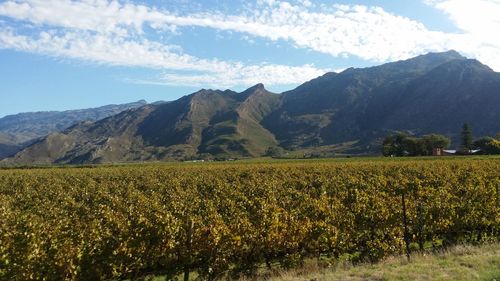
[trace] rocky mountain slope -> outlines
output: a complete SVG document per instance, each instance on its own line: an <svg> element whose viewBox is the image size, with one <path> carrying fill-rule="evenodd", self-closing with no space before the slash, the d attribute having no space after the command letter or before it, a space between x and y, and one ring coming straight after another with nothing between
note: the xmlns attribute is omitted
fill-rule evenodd
<svg viewBox="0 0 500 281"><path fill-rule="evenodd" d="M69 128L61 133L52 134L28 147L7 161L13 163L96 163L124 161L144 161L195 157L200 154L206 154L228 156L257 156L263 154L268 147L277 145L275 137L260 124L261 120L273 110L278 104L280 96L267 91L259 84L241 93L237 93L229 90L223 91L204 89L173 102L154 105L148 105L135 109L131 109L96 122L84 122Z"/></svg>
<svg viewBox="0 0 500 281"><path fill-rule="evenodd" d="M444 53L432 53L411 59L363 69L348 69L340 73L328 73L323 76L308 82L291 91L283 93L282 106L264 121L265 126L274 133L281 144L288 148L306 146L320 146L355 140L368 144L392 131L401 130L420 135L430 133L441 133L452 137L456 143L461 124L465 122L471 123L477 136L493 134L500 129L500 75L476 60L466 59L456 52L451 51Z"/></svg>

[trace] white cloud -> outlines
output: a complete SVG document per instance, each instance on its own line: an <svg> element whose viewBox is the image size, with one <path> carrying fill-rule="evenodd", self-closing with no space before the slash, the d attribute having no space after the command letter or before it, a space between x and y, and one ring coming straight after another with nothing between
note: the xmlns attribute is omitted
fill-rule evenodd
<svg viewBox="0 0 500 281"><path fill-rule="evenodd" d="M449 43L450 47L458 50L467 55L474 57L487 64L496 70L500 72L500 37L498 34L500 31L500 0L425 0L425 3L440 10L447 15L458 28L462 30L462 33L454 35Z"/></svg>
<svg viewBox="0 0 500 281"><path fill-rule="evenodd" d="M94 34L86 32L67 32L60 35L53 31L44 31L35 36L18 35L11 29L0 31L0 47L24 51L44 54L57 57L62 57L78 59L111 65L132 66L136 66L154 68L163 68L179 70L220 71L228 67L227 63L221 62L214 60L210 61L196 58L188 55L174 53L170 47L153 42L144 39L139 41L129 40L122 37L112 37L100 34Z"/></svg>
<svg viewBox="0 0 500 281"><path fill-rule="evenodd" d="M146 67L155 69L185 72L196 72L198 75L174 74L168 74L158 80L149 82L177 85L228 87L240 85L251 85L261 82L272 85L294 84L298 82L310 80L326 72L311 65L294 66L277 65L273 64L245 65L240 62L231 62L201 59L190 55L175 52L177 48L149 41L145 39L139 40L130 40L126 38L86 32L68 32L58 36L56 32L41 32L36 36L16 35L12 29L5 29L0 32L0 47L43 54L56 57L70 58L110 65Z"/></svg>
<svg viewBox="0 0 500 281"><path fill-rule="evenodd" d="M258 36L273 41L288 42L298 48L308 49L338 57L356 56L363 59L380 62L403 59L427 52L454 49L485 62L500 71L500 37L494 33L499 30L500 0L424 0L450 17L463 32L459 33L448 33L429 30L422 23L387 12L381 8L356 5L324 5L320 7L307 0L297 0L290 2L275 0L258 0L253 8L243 13L227 15L212 11L203 13L179 14L129 2L98 0L10 0L0 3L0 16L16 20L18 25L6 23L0 28L0 48L7 48L112 65L137 66L158 69L166 73L157 83L220 86L248 85L260 82L273 85L299 83L320 75L326 70L318 69L311 65L293 66L267 64L247 65L240 62L198 58L181 52L178 48L151 40L145 27L161 34L180 32L178 27L195 26L242 33L246 41ZM27 23L36 25L26 32L16 27Z"/></svg>
<svg viewBox="0 0 500 281"><path fill-rule="evenodd" d="M298 67L293 67L280 65L266 64L261 65L243 66L229 68L223 72L200 75L181 75L169 73L164 75L157 81L167 84L187 84L199 86L208 85L219 85L219 87L230 87L236 85L253 85L259 83L263 83L267 85L281 85L294 84L298 81L306 81L317 77L325 73L311 65L305 65Z"/></svg>
<svg viewBox="0 0 500 281"><path fill-rule="evenodd" d="M407 18L389 13L379 7L371 7L359 5L321 5L321 13L311 8L307 1L298 0L296 5L283 1L273 0L257 1L257 7L253 13L241 15L195 14L181 16L169 15L164 18L166 23L181 26L200 26L223 30L231 30L269 39L273 41L282 40L292 43L295 47L308 49L338 57L356 56L366 60L381 62L404 59L428 52L454 49L470 57L476 58L500 71L500 37L496 34L500 29L500 0L424 0L430 5L445 12L463 32L451 33L429 30L421 23Z"/></svg>
<svg viewBox="0 0 500 281"><path fill-rule="evenodd" d="M0 5L0 15L31 22L36 24L114 34L125 36L135 33L141 34L145 25L157 30L173 29L177 26L198 26L240 32L273 40L286 40L300 48L305 48L335 56L354 55L367 60L383 61L407 58L428 51L445 49L444 42L439 39L447 36L443 33L430 31L418 22L385 12L382 8L361 6L334 5L321 8L329 12L314 12L310 10L315 7L310 0L297 0L296 5L284 1L270 0L260 0L251 14L227 15L214 12L179 15L145 6L128 3L122 4L116 1L96 0L75 1L65 0L27 0L18 2L10 0Z"/></svg>
<svg viewBox="0 0 500 281"><path fill-rule="evenodd" d="M0 5L0 15L37 24L92 31L103 33L116 33L120 35L126 35L129 31L141 32L145 23L156 28L162 27L164 14L156 10L143 5L137 5L128 3L122 4L117 1L97 0L85 0L81 1L63 0L28 0L24 1L6 1Z"/></svg>
<svg viewBox="0 0 500 281"><path fill-rule="evenodd" d="M161 44L147 39L143 34L144 25L162 31L170 31L176 27L169 24L171 15L142 5L122 4L116 1L109 2L104 0L89 0L77 2L66 0L28 0L26 1L8 1L0 4L0 15L42 26L44 31L32 32L28 35L18 34L14 27L4 26L0 30L0 47L43 54L55 57L69 58L111 65L144 67L177 72L162 76L160 79L142 82L178 85L226 87L255 84L261 82L271 85L296 84L316 77L327 71L310 65L292 66L270 64L248 65L235 61L222 61L215 59L203 59L179 52L178 47ZM185 74L184 72L194 72L197 74Z"/></svg>
<svg viewBox="0 0 500 281"><path fill-rule="evenodd" d="M239 15L223 15L215 13L193 14L180 16L168 14L164 18L165 23L181 26L199 26L212 28L220 30L230 30L250 34L254 36L266 38L273 41L282 40L290 42L298 48L305 48L335 56L346 56L353 55L364 59L376 61L386 61L407 58L428 51L446 50L446 34L426 29L421 23L399 16L391 14L378 7L335 5L329 6L328 12L313 12L307 4L294 5L284 1L260 1L254 13Z"/></svg>
<svg viewBox="0 0 500 281"><path fill-rule="evenodd" d="M493 40L497 43L500 39L498 36L492 36L491 31L500 31L500 0L477 0L473 1L467 0L427 0L426 3L442 11L450 17L457 27L467 32L479 35L486 40Z"/></svg>

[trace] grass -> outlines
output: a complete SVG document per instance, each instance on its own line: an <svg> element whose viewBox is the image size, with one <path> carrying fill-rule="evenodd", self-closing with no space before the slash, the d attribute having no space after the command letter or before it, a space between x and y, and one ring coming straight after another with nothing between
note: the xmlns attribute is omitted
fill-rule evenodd
<svg viewBox="0 0 500 281"><path fill-rule="evenodd" d="M500 161L500 155L475 155L473 156L431 156L409 157L394 157L372 156L364 156L321 158L287 158L279 159L268 157L262 157L244 158L233 161L206 161L202 163L198 163L173 161L159 161L129 162L123 162L96 164L47 164L25 165L3 165L0 161L0 170L33 169L73 168L92 168L107 167L126 166L130 167L157 166L177 166L181 165L185 166L214 165L229 165L252 164L275 164L279 163L284 164L292 163L303 164L311 163L352 162L366 163L371 162L402 162L419 160L432 161L447 161L460 160L471 161L494 160Z"/></svg>
<svg viewBox="0 0 500 281"><path fill-rule="evenodd" d="M404 256L398 257L391 257L375 264L364 264L354 266L348 263L340 263L326 268L315 260L309 260L300 268L287 271L262 272L260 276L250 279L241 279L245 280L291 281L306 280L314 281L331 280L444 280L492 280L500 281L500 243L478 246L462 245L453 247L437 253L423 253L413 254L409 262Z"/></svg>
<svg viewBox="0 0 500 281"><path fill-rule="evenodd" d="M410 262L405 256L390 257L378 263L354 265L348 262L339 262L335 264L329 264L324 261L312 260L305 261L303 266L297 269L285 270L273 268L269 271L264 265L255 277L250 278L246 277L239 279L239 281L255 281L260 280L273 281L385 281L422 281L429 280L450 281L463 280L472 281L476 280L491 281L500 281L500 243L492 243L479 246L465 245L456 246L436 252L412 253ZM165 281L165 276L151 276L144 280L159 281ZM193 271L190 276L190 280L196 280L197 274ZM182 275L178 275L177 280L182 280ZM223 277L222 280L232 280Z"/></svg>

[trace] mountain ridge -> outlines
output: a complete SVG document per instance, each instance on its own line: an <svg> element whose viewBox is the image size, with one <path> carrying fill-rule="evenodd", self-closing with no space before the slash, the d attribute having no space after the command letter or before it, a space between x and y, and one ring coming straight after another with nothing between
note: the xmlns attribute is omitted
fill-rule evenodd
<svg viewBox="0 0 500 281"><path fill-rule="evenodd" d="M439 53L431 53L409 59L366 68L350 68L339 73L331 72L306 82L291 90L278 94L267 91L263 84L257 84L242 92L203 89L167 103L148 105L129 110L93 123L78 125L56 135L51 135L15 155L4 163L100 163L111 162L186 159L210 157L254 157L264 155L268 149L279 147L290 150L310 149L350 144L340 153L379 153L381 139L389 133L396 131L412 132L416 134L441 133L451 137L456 144L461 125L465 122L470 123L478 136L494 134L500 130L500 75L478 61L466 58L454 51ZM51 157L51 153L59 157Z"/></svg>
<svg viewBox="0 0 500 281"><path fill-rule="evenodd" d="M144 99L139 101L125 104L112 104L94 108L59 111L49 111L27 112L4 116L0 120L0 135L4 136L0 138L0 159L11 155L30 145L38 139L51 133L60 132L82 121L96 121L131 108L136 108L148 104Z"/></svg>

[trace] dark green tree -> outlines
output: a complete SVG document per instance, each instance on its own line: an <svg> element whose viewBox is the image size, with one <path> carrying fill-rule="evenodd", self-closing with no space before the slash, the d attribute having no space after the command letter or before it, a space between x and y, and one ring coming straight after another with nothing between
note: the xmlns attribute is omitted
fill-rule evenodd
<svg viewBox="0 0 500 281"><path fill-rule="evenodd" d="M464 151L468 151L472 149L473 137L471 128L468 123L464 123L462 127L461 138L461 142L462 148Z"/></svg>
<svg viewBox="0 0 500 281"><path fill-rule="evenodd" d="M496 154L500 154L500 140L490 137L484 137L475 141L474 140L473 146L475 149L479 149L481 154L489 154L491 155Z"/></svg>
<svg viewBox="0 0 500 281"><path fill-rule="evenodd" d="M284 155L284 151L283 148L275 146L271 146L273 147L269 147L266 149L265 156L269 156L275 158L279 158L283 156Z"/></svg>
<svg viewBox="0 0 500 281"><path fill-rule="evenodd" d="M398 133L388 135L384 140L383 143L382 152L384 156L404 156L406 151L405 143L408 137L409 137L406 133L400 132L396 132Z"/></svg>
<svg viewBox="0 0 500 281"><path fill-rule="evenodd" d="M448 148L450 144L450 139L443 135L437 134L429 134L431 135L426 135L422 137L422 141L424 146L425 146L426 154L424 155L432 155L432 152L434 148L438 148L443 149Z"/></svg>
<svg viewBox="0 0 500 281"><path fill-rule="evenodd" d="M427 153L426 149L425 144L422 140L422 139L415 137L407 137L404 142L404 149L406 152L408 156L417 156L426 155Z"/></svg>
<svg viewBox="0 0 500 281"><path fill-rule="evenodd" d="M398 133L392 134L386 137L383 142L383 152L382 150L384 156L419 156L432 155L433 148L439 148L443 149L448 147L450 143L450 139L442 135L436 134L427 135L420 138L410 136L405 133L399 132Z"/></svg>

